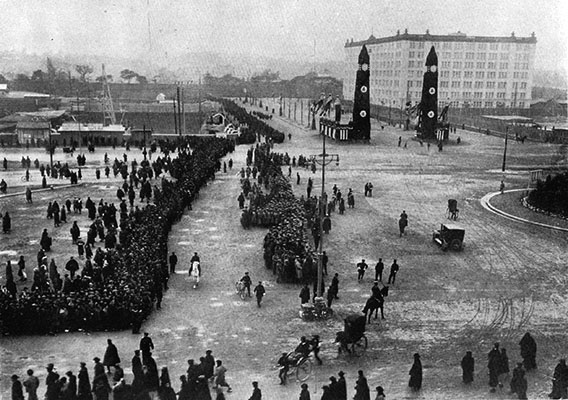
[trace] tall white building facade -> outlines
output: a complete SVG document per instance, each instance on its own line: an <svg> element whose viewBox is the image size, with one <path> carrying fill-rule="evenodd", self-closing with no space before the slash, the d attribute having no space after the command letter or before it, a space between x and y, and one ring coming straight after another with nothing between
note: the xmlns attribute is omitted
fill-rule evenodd
<svg viewBox="0 0 568 400"><path fill-rule="evenodd" d="M347 41L345 45L345 67L343 79L343 94L345 99L352 100L354 95L358 55L363 45L367 47L370 59L370 96L371 104L400 108L410 100L413 105L420 101L426 57L431 47L434 46L438 57L439 85L438 92L439 106L449 104L453 107L492 108L500 107L515 108L530 108L536 41L535 33L528 37L518 37L513 33L508 37L470 36L460 32L448 35L412 34L405 31L394 36L381 38L370 37L363 41Z"/></svg>

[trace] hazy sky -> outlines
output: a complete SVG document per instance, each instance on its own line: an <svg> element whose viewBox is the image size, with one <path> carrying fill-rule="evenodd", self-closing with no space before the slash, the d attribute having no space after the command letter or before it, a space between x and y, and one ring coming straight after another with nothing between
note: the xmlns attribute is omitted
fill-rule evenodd
<svg viewBox="0 0 568 400"><path fill-rule="evenodd" d="M0 0L2 20L0 27L0 49L5 50L24 50L35 53L55 52L137 57L152 57L162 62L174 55L189 51L206 51L278 56L290 59L315 59L319 61L343 58L343 46L347 38L358 40L367 39L372 32L377 37L394 35L398 29L408 28L410 33L424 33L428 28L432 34L446 34L459 31L472 35L499 35L508 36L514 31L517 36L529 36L533 30L538 38L536 68L553 69L568 65L568 0L350 0L91 0Z"/></svg>

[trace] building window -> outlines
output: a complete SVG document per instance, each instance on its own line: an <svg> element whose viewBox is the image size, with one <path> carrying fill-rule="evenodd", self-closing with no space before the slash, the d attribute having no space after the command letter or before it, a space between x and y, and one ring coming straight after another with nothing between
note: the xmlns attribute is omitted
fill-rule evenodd
<svg viewBox="0 0 568 400"><path fill-rule="evenodd" d="M479 69L485 69L485 62L477 62L476 64L476 68Z"/></svg>
<svg viewBox="0 0 568 400"><path fill-rule="evenodd" d="M484 97L488 98L492 98L494 97L494 93L492 92L486 92L486 96Z"/></svg>
<svg viewBox="0 0 568 400"><path fill-rule="evenodd" d="M472 82L470 81L464 81L464 83L463 87L466 88L472 88Z"/></svg>
<svg viewBox="0 0 568 400"><path fill-rule="evenodd" d="M475 43L471 42L467 42L465 47L466 47L467 50L474 50L475 48Z"/></svg>
<svg viewBox="0 0 568 400"><path fill-rule="evenodd" d="M491 43L490 46L490 50L498 50L498 43Z"/></svg>
<svg viewBox="0 0 568 400"><path fill-rule="evenodd" d="M507 79L507 72L499 72L499 79Z"/></svg>
<svg viewBox="0 0 568 400"><path fill-rule="evenodd" d="M525 82L521 82L520 88L522 89L526 89L527 87L527 83Z"/></svg>
<svg viewBox="0 0 568 400"><path fill-rule="evenodd" d="M449 71L445 70L447 71L442 71L441 73L441 77L444 78L449 78L450 75L449 74L450 71Z"/></svg>
<svg viewBox="0 0 568 400"><path fill-rule="evenodd" d="M488 62L488 69L496 69L496 63L494 62Z"/></svg>
<svg viewBox="0 0 568 400"><path fill-rule="evenodd" d="M525 99L526 94L525 92L521 92L520 94L519 92L519 98L524 99Z"/></svg>
<svg viewBox="0 0 568 400"><path fill-rule="evenodd" d="M452 78L461 78L461 71L452 71Z"/></svg>
<svg viewBox="0 0 568 400"><path fill-rule="evenodd" d="M496 72L488 72L487 74L487 78L490 79L494 79L496 76Z"/></svg>
<svg viewBox="0 0 568 400"><path fill-rule="evenodd" d="M420 49L423 49L424 47L424 42L419 42L417 47Z"/></svg>
<svg viewBox="0 0 568 400"><path fill-rule="evenodd" d="M497 60L498 58L498 53L489 53L489 60Z"/></svg>
<svg viewBox="0 0 568 400"><path fill-rule="evenodd" d="M504 99L506 95L506 93L504 92L498 92L496 97L500 99Z"/></svg>
<svg viewBox="0 0 568 400"><path fill-rule="evenodd" d="M483 82L481 81L476 81L475 83L475 87L476 89L480 89L483 88Z"/></svg>
<svg viewBox="0 0 568 400"><path fill-rule="evenodd" d="M456 59L462 59L463 55L463 53L461 52L456 52L455 54L454 52L453 58Z"/></svg>
<svg viewBox="0 0 568 400"><path fill-rule="evenodd" d="M486 53L477 53L477 59L480 60L485 60L486 58Z"/></svg>
<svg viewBox="0 0 568 400"><path fill-rule="evenodd" d="M487 48L487 43L479 43L478 46L478 50L486 50Z"/></svg>
<svg viewBox="0 0 568 400"><path fill-rule="evenodd" d="M475 76L478 79L483 79L485 74L483 71L476 71Z"/></svg>
<svg viewBox="0 0 568 400"><path fill-rule="evenodd" d="M443 88L448 88L449 82L447 81L441 81L440 83L440 87Z"/></svg>
<svg viewBox="0 0 568 400"><path fill-rule="evenodd" d="M451 86L453 88L460 88L461 84L461 82L459 81L452 81Z"/></svg>
<svg viewBox="0 0 568 400"><path fill-rule="evenodd" d="M465 71L464 74L464 78L472 78L473 76L473 71Z"/></svg>
<svg viewBox="0 0 568 400"><path fill-rule="evenodd" d="M442 61L441 66L443 68L450 68L450 61Z"/></svg>
<svg viewBox="0 0 568 400"><path fill-rule="evenodd" d="M454 49L457 50L462 50L463 48L463 43L459 42L456 42L454 45Z"/></svg>
<svg viewBox="0 0 568 400"><path fill-rule="evenodd" d="M504 62L502 62L499 64L499 68L502 69L508 69L508 63Z"/></svg>
<svg viewBox="0 0 568 400"><path fill-rule="evenodd" d="M506 50L508 51L510 47L510 44L508 43L501 43L501 50Z"/></svg>
<svg viewBox="0 0 568 400"><path fill-rule="evenodd" d="M414 49L416 45L416 42L410 42L409 44L409 48Z"/></svg>
<svg viewBox="0 0 568 400"><path fill-rule="evenodd" d="M464 68L467 69L473 69L474 65L474 63L472 62L465 62Z"/></svg>
<svg viewBox="0 0 568 400"><path fill-rule="evenodd" d="M486 101L485 104L485 108L492 108L493 106L493 102L491 101Z"/></svg>
<svg viewBox="0 0 568 400"><path fill-rule="evenodd" d="M470 60L474 59L474 57L475 53L471 52L466 52L465 55L466 60Z"/></svg>
<svg viewBox="0 0 568 400"><path fill-rule="evenodd" d="M446 59L450 59L451 57L451 52L443 52L442 55L443 58Z"/></svg>
<svg viewBox="0 0 568 400"><path fill-rule="evenodd" d="M463 92L463 97L466 98L471 98L471 92Z"/></svg>
<svg viewBox="0 0 568 400"><path fill-rule="evenodd" d="M525 108L525 103L523 102L519 102L519 108Z"/></svg>
<svg viewBox="0 0 568 400"><path fill-rule="evenodd" d="M495 87L495 82L493 81L489 81L491 82L487 82L486 87L489 89L494 89Z"/></svg>
<svg viewBox="0 0 568 400"><path fill-rule="evenodd" d="M456 69L461 69L462 65L462 63L458 61L454 61L453 64L453 68Z"/></svg>
<svg viewBox="0 0 568 400"><path fill-rule="evenodd" d="M458 98L459 96L459 92L451 92L451 97L454 98Z"/></svg>
<svg viewBox="0 0 568 400"><path fill-rule="evenodd" d="M415 53L414 51L410 51L409 54L409 58L413 58L415 57Z"/></svg>
<svg viewBox="0 0 568 400"><path fill-rule="evenodd" d="M500 58L502 60L508 60L509 56L508 53L501 53Z"/></svg>
<svg viewBox="0 0 568 400"><path fill-rule="evenodd" d="M409 69L410 68L414 67L414 62L413 60L409 60L408 65Z"/></svg>
<svg viewBox="0 0 568 400"><path fill-rule="evenodd" d="M483 92L474 92L474 98L482 98L483 96Z"/></svg>
<svg viewBox="0 0 568 400"><path fill-rule="evenodd" d="M482 106L482 101L475 101L473 104L474 108L481 108Z"/></svg>
<svg viewBox="0 0 568 400"><path fill-rule="evenodd" d="M498 88L501 89L505 89L507 85L507 82L498 82Z"/></svg>

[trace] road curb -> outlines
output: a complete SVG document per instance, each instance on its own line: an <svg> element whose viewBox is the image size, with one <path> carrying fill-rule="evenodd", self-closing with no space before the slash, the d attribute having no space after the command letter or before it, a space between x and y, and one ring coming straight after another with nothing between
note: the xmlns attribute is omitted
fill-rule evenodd
<svg viewBox="0 0 568 400"><path fill-rule="evenodd" d="M532 221L507 213L501 210L490 204L490 200L495 196L501 194L501 192L493 192L487 194L480 199L480 203L484 208L493 213L514 221L533 225L550 229L564 232L568 232L567 228L558 227L550 225ZM506 191L503 193L511 193L515 192L526 191L526 189L515 189Z"/></svg>

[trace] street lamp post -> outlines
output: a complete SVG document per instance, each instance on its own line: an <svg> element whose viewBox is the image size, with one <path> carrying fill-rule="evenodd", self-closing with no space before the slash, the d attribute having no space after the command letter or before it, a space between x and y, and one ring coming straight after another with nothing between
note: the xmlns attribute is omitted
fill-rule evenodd
<svg viewBox="0 0 568 400"><path fill-rule="evenodd" d="M318 254L318 267L317 271L318 275L317 280L317 297L321 296L323 289L323 247L323 220L325 216L325 211L327 207L327 199L325 193L325 166L334 161L339 165L339 154L332 154L326 153L326 135L323 134L322 146L323 150L322 154L314 155L310 157L311 161L316 163L322 166L322 184L320 200L320 216L319 237L320 235Z"/></svg>
<svg viewBox="0 0 568 400"><path fill-rule="evenodd" d="M505 172L506 166L506 158L508 139L508 126L506 126L506 132L505 141L503 158L502 167L502 172Z"/></svg>

